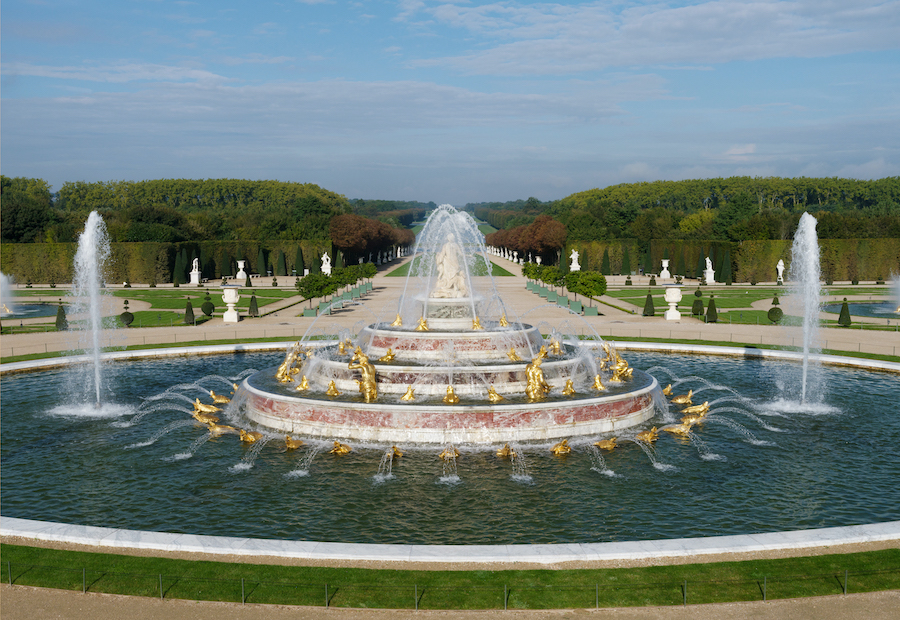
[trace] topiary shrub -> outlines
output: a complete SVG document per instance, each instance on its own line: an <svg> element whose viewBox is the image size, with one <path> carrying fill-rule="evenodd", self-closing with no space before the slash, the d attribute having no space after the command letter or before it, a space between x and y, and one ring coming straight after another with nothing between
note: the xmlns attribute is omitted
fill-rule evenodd
<svg viewBox="0 0 900 620"><path fill-rule="evenodd" d="M773 298L772 303L773 306L778 306L780 303L779 298L776 294Z"/></svg>
<svg viewBox="0 0 900 620"><path fill-rule="evenodd" d="M250 300L249 309L248 313L250 317L258 317L259 315L258 304L256 296L252 295Z"/></svg>
<svg viewBox="0 0 900 620"><path fill-rule="evenodd" d="M656 286L657 284L656 278L653 274L650 278L649 285L652 286Z"/></svg>
<svg viewBox="0 0 900 620"><path fill-rule="evenodd" d="M195 321L193 309L190 299L186 303L184 316L183 323L193 325Z"/></svg>
<svg viewBox="0 0 900 620"><path fill-rule="evenodd" d="M851 284L853 285L857 285L859 284L859 280L856 278L855 278L851 280Z"/></svg>
<svg viewBox="0 0 900 620"><path fill-rule="evenodd" d="M696 297L693 302L691 310L691 314L698 317L703 315L704 309L703 302L700 297Z"/></svg>
<svg viewBox="0 0 900 620"><path fill-rule="evenodd" d="M654 304L651 293L648 292L643 310L643 316L655 316L655 309Z"/></svg>
<svg viewBox="0 0 900 620"><path fill-rule="evenodd" d="M847 298L845 297L842 304L838 320L838 324L844 327L849 327L851 324L851 317L847 300Z"/></svg>
<svg viewBox="0 0 900 620"><path fill-rule="evenodd" d="M694 296L698 298L703 296L702 295L704 294L702 292L699 288L694 291Z"/></svg>
<svg viewBox="0 0 900 620"><path fill-rule="evenodd" d="M205 316L210 317L212 316L215 310L215 307L211 300L209 293L207 292L206 296L204 297L204 301L201 306L201 310Z"/></svg>
<svg viewBox="0 0 900 620"><path fill-rule="evenodd" d="M630 274L626 278L625 285L626 285L630 286L633 285Z"/></svg>
<svg viewBox="0 0 900 620"><path fill-rule="evenodd" d="M64 306L61 304L58 306L55 324L58 331L66 331L68 328L68 324Z"/></svg>
<svg viewBox="0 0 900 620"><path fill-rule="evenodd" d="M716 306L715 301L712 295L707 308L706 317L706 323L715 323L718 319L718 315Z"/></svg>
<svg viewBox="0 0 900 620"><path fill-rule="evenodd" d="M767 318L773 323L778 323L782 320L783 316L783 312L778 306L772 306L767 313Z"/></svg>
<svg viewBox="0 0 900 620"><path fill-rule="evenodd" d="M119 319L123 326L128 327L133 323L134 319L134 315L126 310L119 315Z"/></svg>
<svg viewBox="0 0 900 620"><path fill-rule="evenodd" d="M273 287L277 287L278 286L277 277L273 277L272 284Z"/></svg>

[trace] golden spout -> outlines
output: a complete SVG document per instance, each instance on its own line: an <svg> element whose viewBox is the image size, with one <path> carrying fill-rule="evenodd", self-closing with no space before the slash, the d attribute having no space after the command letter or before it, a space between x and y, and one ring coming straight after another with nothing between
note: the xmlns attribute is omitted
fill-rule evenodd
<svg viewBox="0 0 900 620"><path fill-rule="evenodd" d="M356 380L359 386L359 390L364 396L365 402L373 402L377 397L377 393L376 374L374 366L369 362L367 355L363 353L358 345L353 356L347 368L352 370L356 369L360 370L361 376L361 380Z"/></svg>
<svg viewBox="0 0 900 620"><path fill-rule="evenodd" d="M636 439L647 443L651 443L656 441L658 437L658 432L657 427L653 426L651 430L643 431L636 435Z"/></svg>
<svg viewBox="0 0 900 620"><path fill-rule="evenodd" d="M693 425L703 423L704 415L706 414L690 414L682 417L680 422L683 424Z"/></svg>
<svg viewBox="0 0 900 620"><path fill-rule="evenodd" d="M263 433L256 431L246 431L242 429L238 429L240 434L240 441L251 444L256 442L263 437Z"/></svg>
<svg viewBox="0 0 900 620"><path fill-rule="evenodd" d="M234 427L227 425L220 425L213 423L207 425L210 433L213 437L217 437L225 433L237 433L238 431Z"/></svg>
<svg viewBox="0 0 900 620"><path fill-rule="evenodd" d="M509 324L506 316L504 312L501 317L499 323L500 327L509 327Z"/></svg>
<svg viewBox="0 0 900 620"><path fill-rule="evenodd" d="M341 395L341 394L336 387L334 380L332 380L329 384L326 394L329 396L334 397Z"/></svg>
<svg viewBox="0 0 900 620"><path fill-rule="evenodd" d="M546 355L546 347L542 346L537 357L534 358L526 367L526 396L529 402L536 402L542 400L551 390L551 386L545 381L541 364L543 359Z"/></svg>
<svg viewBox="0 0 900 620"><path fill-rule="evenodd" d="M612 450L617 447L616 436L608 439L597 441L593 445L601 449L608 450Z"/></svg>
<svg viewBox="0 0 900 620"><path fill-rule="evenodd" d="M304 445L304 441L299 439L295 439L288 435L289 436L285 436L285 440L286 450L292 450Z"/></svg>
<svg viewBox="0 0 900 620"><path fill-rule="evenodd" d="M488 392L488 398L490 402L496 404L506 399L501 395L497 393L493 385L490 385Z"/></svg>
<svg viewBox="0 0 900 620"><path fill-rule="evenodd" d="M387 353L378 359L379 362L388 363L393 361L396 355L392 352L392 348L388 348Z"/></svg>
<svg viewBox="0 0 900 620"><path fill-rule="evenodd" d="M338 441L334 441L333 448L329 452L329 454L344 455L348 453L352 450L350 446L346 444L343 444Z"/></svg>
<svg viewBox="0 0 900 620"><path fill-rule="evenodd" d="M229 403L231 399L229 397L222 395L217 395L214 391L210 390L210 395L212 398L214 404L225 404Z"/></svg>
<svg viewBox="0 0 900 620"><path fill-rule="evenodd" d="M511 361L516 362L522 361L522 359L518 354L515 348L516 347L511 347L509 351L507 353L508 356Z"/></svg>
<svg viewBox="0 0 900 620"><path fill-rule="evenodd" d="M671 396L672 394L672 386L673 385L669 384L662 390L662 394L666 396Z"/></svg>
<svg viewBox="0 0 900 620"><path fill-rule="evenodd" d="M398 313L395 320L390 324L390 326L395 327L399 327L403 326L402 319L399 313Z"/></svg>
<svg viewBox="0 0 900 620"><path fill-rule="evenodd" d="M692 405L692 390L688 390L690 391L685 395L679 395L672 398L671 402L675 404L681 404Z"/></svg>
<svg viewBox="0 0 900 620"><path fill-rule="evenodd" d="M594 381L592 385L592 389L599 391L604 391L607 389L602 382L601 375L597 374L594 379Z"/></svg>
<svg viewBox="0 0 900 620"><path fill-rule="evenodd" d="M311 389L306 375L303 375L301 381L294 390L299 391L305 391Z"/></svg>
<svg viewBox="0 0 900 620"><path fill-rule="evenodd" d="M445 397L442 399L445 404L449 404L452 405L457 404L461 401L454 391L452 385L448 385Z"/></svg>
<svg viewBox="0 0 900 620"><path fill-rule="evenodd" d="M420 317L417 325L415 329L415 331L429 331L428 325L425 317Z"/></svg>
<svg viewBox="0 0 900 620"><path fill-rule="evenodd" d="M480 322L479 318L476 315L473 320L473 325L472 329L475 330L482 330L484 329Z"/></svg>
<svg viewBox="0 0 900 620"><path fill-rule="evenodd" d="M439 458L443 460L448 461L452 459L456 459L460 457L460 453L455 447L451 445L446 448L439 454Z"/></svg>
<svg viewBox="0 0 900 620"><path fill-rule="evenodd" d="M568 444L566 438L556 444L551 448L551 452L555 455L559 456L568 454L573 450Z"/></svg>
<svg viewBox="0 0 900 620"><path fill-rule="evenodd" d="M567 379L564 387L561 394L568 396L575 395L576 391L573 385L573 381L571 379Z"/></svg>
<svg viewBox="0 0 900 620"><path fill-rule="evenodd" d="M347 353L346 346L344 341L340 341L338 344L338 353L342 355L344 355Z"/></svg>
<svg viewBox="0 0 900 620"><path fill-rule="evenodd" d="M401 397L401 401L411 401L415 399L415 395L414 390L412 385L409 385L404 395Z"/></svg>

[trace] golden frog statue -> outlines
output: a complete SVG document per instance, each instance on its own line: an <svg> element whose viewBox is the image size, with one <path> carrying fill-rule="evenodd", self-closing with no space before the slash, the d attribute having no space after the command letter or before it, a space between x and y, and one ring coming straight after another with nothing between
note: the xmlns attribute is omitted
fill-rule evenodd
<svg viewBox="0 0 900 620"><path fill-rule="evenodd" d="M197 412L207 413L211 413L220 412L221 410L220 408L213 405L208 405L200 402L198 397L194 403L194 410Z"/></svg>
<svg viewBox="0 0 900 620"><path fill-rule="evenodd" d="M352 450L350 446L346 444L343 444L338 441L333 441L333 448L329 452L329 454L343 455L348 454Z"/></svg>
<svg viewBox="0 0 900 620"><path fill-rule="evenodd" d="M691 428L691 424L681 423L683 424L673 425L667 426L662 428L662 430L673 434L686 435L690 432Z"/></svg>
<svg viewBox="0 0 900 620"><path fill-rule="evenodd" d="M507 354L508 358L509 356L510 361L517 362L522 361L522 358L518 354L515 347L511 347Z"/></svg>
<svg viewBox="0 0 900 620"><path fill-rule="evenodd" d="M341 394L336 387L334 380L330 380L326 393L328 396L335 397L341 395Z"/></svg>
<svg viewBox="0 0 900 620"><path fill-rule="evenodd" d="M497 393L493 385L490 385L488 392L488 398L490 402L495 404L504 401L505 397Z"/></svg>
<svg viewBox="0 0 900 620"><path fill-rule="evenodd" d="M687 394L683 395L679 395L672 398L671 402L675 404L681 404L692 405L692 395L693 393L691 389Z"/></svg>
<svg viewBox="0 0 900 620"><path fill-rule="evenodd" d="M515 451L511 448L507 442L503 447L497 450L496 455L501 458L508 458L515 455Z"/></svg>
<svg viewBox="0 0 900 620"><path fill-rule="evenodd" d="M672 386L673 385L669 384L662 390L662 394L666 396L671 396L672 394Z"/></svg>
<svg viewBox="0 0 900 620"><path fill-rule="evenodd" d="M286 450L293 450L303 445L305 445L304 441L299 439L295 439L288 435L289 436L285 436L285 442Z"/></svg>
<svg viewBox="0 0 900 620"><path fill-rule="evenodd" d="M601 375L597 374L594 379L594 381L592 385L592 389L599 391L604 391L607 389L602 382Z"/></svg>
<svg viewBox="0 0 900 620"><path fill-rule="evenodd" d="M192 415L195 419L202 423L207 425L214 424L218 422L220 418L216 416L211 414L198 411L194 411Z"/></svg>
<svg viewBox="0 0 900 620"><path fill-rule="evenodd" d="M217 395L214 391L210 390L210 395L212 398L214 404L225 404L230 403L231 399L227 396L223 395Z"/></svg>
<svg viewBox="0 0 900 620"><path fill-rule="evenodd" d="M551 452L555 455L559 456L568 454L573 450L568 444L566 438L556 444L551 448Z"/></svg>
<svg viewBox="0 0 900 620"><path fill-rule="evenodd" d="M237 429L231 426L227 425L220 425L213 423L207 425L210 433L213 437L217 437L225 433L238 433Z"/></svg>
<svg viewBox="0 0 900 620"><path fill-rule="evenodd" d="M399 458L403 457L403 453L396 445L392 446L392 451L391 458Z"/></svg>
<svg viewBox="0 0 900 620"><path fill-rule="evenodd" d="M443 460L448 461L452 459L457 459L460 457L460 453L455 447L451 445L446 448L439 454L439 458Z"/></svg>
<svg viewBox="0 0 900 620"><path fill-rule="evenodd" d="M446 404L452 405L457 404L461 401L455 393L453 389L452 385L447 387L446 394L442 400Z"/></svg>
<svg viewBox="0 0 900 620"><path fill-rule="evenodd" d="M240 440L245 443L254 443L263 438L264 435L260 432L256 431L246 431L242 429L238 429L240 434Z"/></svg>
<svg viewBox="0 0 900 620"><path fill-rule="evenodd" d="M597 441L593 445L601 449L608 450L614 450L617 446L617 437L613 437L608 439Z"/></svg>
<svg viewBox="0 0 900 620"><path fill-rule="evenodd" d="M691 414L681 417L681 423L691 425L699 424L703 423L704 419L704 414Z"/></svg>
<svg viewBox="0 0 900 620"><path fill-rule="evenodd" d="M499 326L502 327L509 327L509 324L506 316L504 312L501 317L499 322Z"/></svg>
<svg viewBox="0 0 900 620"><path fill-rule="evenodd" d="M401 401L411 401L415 399L415 395L414 390L412 385L410 385L403 396L401 396Z"/></svg>
<svg viewBox="0 0 900 620"><path fill-rule="evenodd" d="M301 381L294 390L299 391L305 391L311 389L306 375L303 375Z"/></svg>
<svg viewBox="0 0 900 620"><path fill-rule="evenodd" d="M381 363L389 363L393 361L396 355L392 352L392 348L388 348L387 352L381 357L377 360Z"/></svg>
<svg viewBox="0 0 900 620"><path fill-rule="evenodd" d="M570 396L575 395L576 391L574 387L572 379L567 379L564 387L562 391L562 395Z"/></svg>
<svg viewBox="0 0 900 620"><path fill-rule="evenodd" d="M656 441L658 437L658 430L655 426L649 430L640 432L636 435L636 439L647 443L651 443Z"/></svg>
<svg viewBox="0 0 900 620"><path fill-rule="evenodd" d="M402 319L399 313L396 316L395 320L390 324L390 326L395 327L401 327L403 324Z"/></svg>
<svg viewBox="0 0 900 620"><path fill-rule="evenodd" d="M429 331L426 318L424 316L419 318L418 323L414 331Z"/></svg>

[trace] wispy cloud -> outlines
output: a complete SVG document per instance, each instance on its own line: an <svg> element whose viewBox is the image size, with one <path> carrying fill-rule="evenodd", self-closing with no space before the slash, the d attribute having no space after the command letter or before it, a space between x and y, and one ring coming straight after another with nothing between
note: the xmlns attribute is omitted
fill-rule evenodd
<svg viewBox="0 0 900 620"><path fill-rule="evenodd" d="M3 75L12 75L112 83L124 83L138 81L172 82L189 81L225 81L226 78L202 69L147 63L127 63L107 65L55 66L40 65L19 62L3 63L2 69Z"/></svg>

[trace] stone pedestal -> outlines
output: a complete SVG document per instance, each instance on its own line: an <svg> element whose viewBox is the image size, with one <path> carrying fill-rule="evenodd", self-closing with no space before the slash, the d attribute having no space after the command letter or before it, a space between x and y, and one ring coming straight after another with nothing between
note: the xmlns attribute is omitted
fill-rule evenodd
<svg viewBox="0 0 900 620"><path fill-rule="evenodd" d="M237 263L238 267L238 271L236 275L235 274L235 279L240 282L244 282L247 278L247 274L245 271L246 260L238 260Z"/></svg>
<svg viewBox="0 0 900 620"><path fill-rule="evenodd" d="M240 298L239 293L240 287L233 285L222 285L223 295L223 301L226 305L228 307L223 315L223 321L227 323L237 323L240 319L236 306Z"/></svg>
<svg viewBox="0 0 900 620"><path fill-rule="evenodd" d="M201 272L192 270L189 275L190 275L190 284L197 285L201 284Z"/></svg>
<svg viewBox="0 0 900 620"><path fill-rule="evenodd" d="M669 271L668 266L669 268L670 259L662 259L662 269L659 275L660 279L669 279L672 277Z"/></svg>
<svg viewBox="0 0 900 620"><path fill-rule="evenodd" d="M704 272L704 277L706 284L710 285L711 284L715 284L715 271L712 269L705 269Z"/></svg>
<svg viewBox="0 0 900 620"><path fill-rule="evenodd" d="M682 299L682 295L681 288L676 285L667 285L664 297L668 305L669 306L664 315L667 321L679 321L681 317L680 313L677 309L677 305Z"/></svg>

